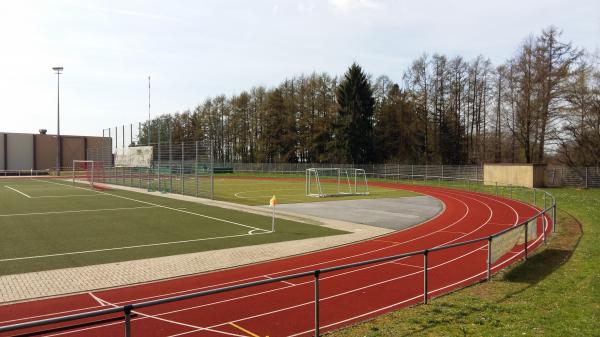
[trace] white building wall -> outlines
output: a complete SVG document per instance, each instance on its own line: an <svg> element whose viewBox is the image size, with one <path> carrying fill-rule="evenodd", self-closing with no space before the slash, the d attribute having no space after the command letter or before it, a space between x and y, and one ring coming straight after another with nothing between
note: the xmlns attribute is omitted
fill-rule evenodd
<svg viewBox="0 0 600 337"><path fill-rule="evenodd" d="M5 148L4 143L4 133L0 133L0 170L4 170L5 169L5 165L4 158L5 158L4 151Z"/></svg>
<svg viewBox="0 0 600 337"><path fill-rule="evenodd" d="M8 170L28 170L33 169L33 154L33 134L23 134L9 133L7 139L7 154Z"/></svg>

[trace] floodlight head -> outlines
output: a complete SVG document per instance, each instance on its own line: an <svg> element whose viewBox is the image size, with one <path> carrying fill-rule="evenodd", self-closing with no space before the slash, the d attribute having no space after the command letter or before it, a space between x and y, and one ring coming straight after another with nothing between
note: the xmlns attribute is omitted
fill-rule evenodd
<svg viewBox="0 0 600 337"><path fill-rule="evenodd" d="M63 71L63 67L53 67L52 69L57 72Z"/></svg>

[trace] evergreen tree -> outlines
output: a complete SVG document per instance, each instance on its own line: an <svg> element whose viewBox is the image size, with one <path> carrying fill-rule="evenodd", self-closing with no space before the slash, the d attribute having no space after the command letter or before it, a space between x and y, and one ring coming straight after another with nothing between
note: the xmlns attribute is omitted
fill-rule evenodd
<svg viewBox="0 0 600 337"><path fill-rule="evenodd" d="M375 101L373 97L373 92L367 76L363 72L362 68L358 64L353 63L345 74L344 78L337 89L336 96L338 104L338 115L333 127L333 145L338 159L345 162L360 163L366 163L370 162L374 159L373 146L373 128L372 121Z"/></svg>

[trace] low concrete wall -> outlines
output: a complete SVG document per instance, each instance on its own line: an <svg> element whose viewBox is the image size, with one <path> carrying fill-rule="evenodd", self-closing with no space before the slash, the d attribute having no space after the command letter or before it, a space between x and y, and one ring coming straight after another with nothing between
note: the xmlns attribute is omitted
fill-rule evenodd
<svg viewBox="0 0 600 337"><path fill-rule="evenodd" d="M487 185L493 185L497 183L501 185L508 185L528 187L540 187L544 186L544 174L546 165L542 164L484 164L484 183Z"/></svg>

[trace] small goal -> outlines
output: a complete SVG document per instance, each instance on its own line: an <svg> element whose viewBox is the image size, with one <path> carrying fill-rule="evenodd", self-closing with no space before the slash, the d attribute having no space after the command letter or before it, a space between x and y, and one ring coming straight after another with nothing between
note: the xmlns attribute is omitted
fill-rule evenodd
<svg viewBox="0 0 600 337"><path fill-rule="evenodd" d="M106 189L105 185L101 184L105 180L104 173L104 166L103 162L99 161L87 160L73 160L72 175L72 180L73 184L77 182L86 182L90 184L90 187L100 189Z"/></svg>
<svg viewBox="0 0 600 337"><path fill-rule="evenodd" d="M365 171L364 169L346 168L308 168L305 174L305 184L306 196L313 197L327 197L336 196L359 195L369 195L368 184Z"/></svg>

